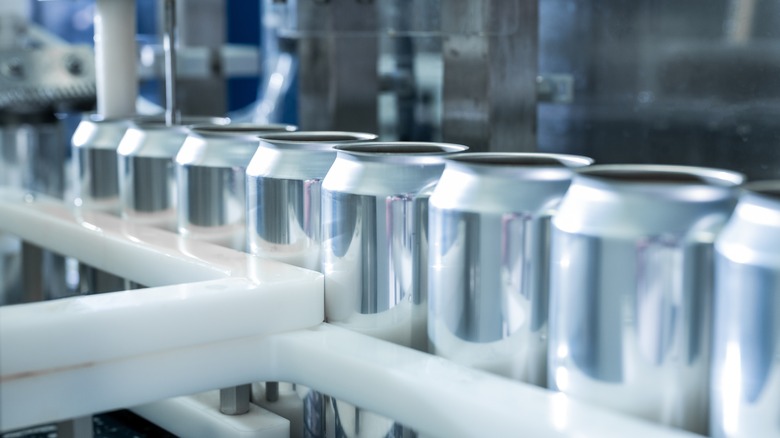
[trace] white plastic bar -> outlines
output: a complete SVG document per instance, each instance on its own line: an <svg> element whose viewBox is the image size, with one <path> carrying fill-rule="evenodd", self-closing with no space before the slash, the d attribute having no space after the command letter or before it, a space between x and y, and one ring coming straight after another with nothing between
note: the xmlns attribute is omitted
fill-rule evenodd
<svg viewBox="0 0 780 438"><path fill-rule="evenodd" d="M117 219L95 215L85 226L63 212L63 208L43 200L24 205L18 193L0 194L0 230L13 232L26 239L73 256L88 256L90 265L101 258L84 249L99 239L105 242L97 251L128 253L150 260L109 260L101 267L126 277L132 273L138 281L185 281L190 277L223 277L212 281L82 297L0 308L0 428L6 430L121 408L253 381L285 381L298 383L394 419L428 436L457 437L480 436L591 437L675 437L696 436L601 409L545 390L456 365L452 362L325 324L307 329L322 319L322 278L317 273L257 259L203 243L193 243L185 251L169 244L179 239L165 232L138 228L124 235ZM186 273L159 273L181 267ZM64 231L75 235L58 238Z"/></svg>
<svg viewBox="0 0 780 438"><path fill-rule="evenodd" d="M162 427L178 436L192 438L290 438L290 422L286 419L260 407L250 404L250 410L246 414L238 415L222 415L219 410L220 402L219 391L210 391L194 395L173 398L133 408L133 412Z"/></svg>
<svg viewBox="0 0 780 438"><path fill-rule="evenodd" d="M97 98L97 113L106 118L124 118L132 116L135 112L135 104L138 93L138 82L136 62L136 0L97 0L94 18L94 32Z"/></svg>
<svg viewBox="0 0 780 438"><path fill-rule="evenodd" d="M176 396L216 388L207 376L201 383L180 387L159 382L159 389L138 395L133 390L143 386L119 376L115 379L95 379L101 364L113 364L121 367L141 358L158 358L161 352L179 351L232 340L314 326L323 321L324 303L322 274L200 242L186 241L171 233L142 227L129 228L118 218L97 213L79 218L55 200L0 189L0 229L51 250L77 257L92 265L148 285L173 284L167 286L20 305L0 307L0 429L5 430L69 418L160 399L157 394ZM227 386L252 380L231 381L228 356L211 358L209 372L223 375ZM89 392L87 383L76 385L82 375L113 393L120 387L123 395L99 397L99 390ZM182 366L197 370L198 361ZM149 364L144 370L152 375L156 368Z"/></svg>

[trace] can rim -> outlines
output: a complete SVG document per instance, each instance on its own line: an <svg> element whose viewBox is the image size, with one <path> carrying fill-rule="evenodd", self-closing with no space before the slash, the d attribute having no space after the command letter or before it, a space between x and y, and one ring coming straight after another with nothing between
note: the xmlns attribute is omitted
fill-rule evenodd
<svg viewBox="0 0 780 438"><path fill-rule="evenodd" d="M370 142L358 142L345 145L341 145L334 147L337 151L345 153L349 155L365 157L400 156L412 157L417 156L440 156L464 152L469 149L467 146L455 144L435 142L402 142L382 141L376 142L372 141Z"/></svg>
<svg viewBox="0 0 780 438"><path fill-rule="evenodd" d="M578 176L611 183L625 185L705 185L725 187L733 187L741 185L745 178L743 174L731 170L703 167L675 165L645 164L601 164L575 170Z"/></svg>
<svg viewBox="0 0 780 438"><path fill-rule="evenodd" d="M472 166L481 166L493 168L521 168L525 167L540 168L546 167L557 168L563 167L568 168L578 168L587 166L592 164L594 160L588 157L584 156L564 154L544 153L516 152L482 152L480 153L465 153L446 158L447 161Z"/></svg>
<svg viewBox="0 0 780 438"><path fill-rule="evenodd" d="M191 131L200 135L221 136L243 136L260 135L264 133L279 132L291 132L297 130L297 126L285 124L264 124L242 123L237 123L233 124L222 125L216 124L198 124L190 126Z"/></svg>
<svg viewBox="0 0 780 438"><path fill-rule="evenodd" d="M289 149L324 149L331 150L336 146L361 142L372 141L376 139L378 135L362 132L336 131L291 131L287 132L274 132L266 134L261 134L257 136L262 146Z"/></svg>

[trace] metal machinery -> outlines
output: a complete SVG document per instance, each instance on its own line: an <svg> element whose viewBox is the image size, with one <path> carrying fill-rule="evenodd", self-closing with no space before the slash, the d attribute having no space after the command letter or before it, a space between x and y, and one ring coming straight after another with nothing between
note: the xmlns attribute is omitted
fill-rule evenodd
<svg viewBox="0 0 780 438"><path fill-rule="evenodd" d="M165 429L186 436L303 436L309 420L295 413L301 384L404 425L376 435L369 429L356 436L508 436L693 436L687 432L649 423L532 386L463 367L436 357L323 323L323 276L206 243L182 240L174 233L86 209L73 213L74 175L70 140L81 112L94 111L109 120L166 111L161 120L174 125L181 115L227 116L241 123L292 123L307 131L337 130L376 133L382 141L434 141L463 144L478 152L548 152L586 155L601 163L660 163L718 167L742 172L750 179L780 178L780 3L770 0L629 1L525 0L262 0L261 4L212 0L119 0L31 2L12 0L0 6L0 305L0 434L11 437L57 432L58 436L123 436L130 431L157 437ZM297 387L254 386L254 402L246 415L220 414L218 389L259 381L295 382ZM96 50L54 36L55 21L78 23L90 35L94 9ZM108 272L125 287L144 285L147 289L98 294L84 272ZM239 29L262 36L261 48L225 41ZM142 36L136 48L136 11ZM228 105L237 96L248 105Z"/></svg>

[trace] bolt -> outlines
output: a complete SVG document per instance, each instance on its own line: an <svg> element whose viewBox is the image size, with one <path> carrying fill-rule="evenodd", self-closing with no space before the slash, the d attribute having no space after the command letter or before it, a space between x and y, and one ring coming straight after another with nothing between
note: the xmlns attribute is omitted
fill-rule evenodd
<svg viewBox="0 0 780 438"><path fill-rule="evenodd" d="M78 56L71 54L65 60L65 67L72 75L77 76L81 75L83 72L83 65L81 60Z"/></svg>
<svg viewBox="0 0 780 438"><path fill-rule="evenodd" d="M1 66L0 70L3 75L14 78L19 79L24 78L24 65L21 59L17 58L11 58L5 63Z"/></svg>

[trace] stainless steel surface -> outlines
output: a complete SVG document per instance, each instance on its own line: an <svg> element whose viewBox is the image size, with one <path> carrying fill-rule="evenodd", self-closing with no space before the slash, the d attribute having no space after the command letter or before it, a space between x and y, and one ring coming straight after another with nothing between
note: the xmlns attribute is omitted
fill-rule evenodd
<svg viewBox="0 0 780 438"><path fill-rule="evenodd" d="M163 42L164 42L165 64L165 76L166 106L165 117L167 126L179 125L180 121L180 115L178 110L177 93L177 59L176 55L177 45L176 6L176 0L164 0L164 18L165 24Z"/></svg>
<svg viewBox="0 0 780 438"><path fill-rule="evenodd" d="M376 34L378 2L368 1L302 1L295 4L297 25L301 29L328 29L331 33L302 36L296 40L299 63L299 114L301 127L314 130L351 130L378 132L377 99L379 88L377 64L379 53L379 45ZM361 37L343 36L341 32L360 33Z"/></svg>
<svg viewBox="0 0 780 438"><path fill-rule="evenodd" d="M176 180L174 166L174 158L183 144L189 132L185 126L168 126L163 123L136 123L128 128L117 149L121 211L122 217L131 221L176 230Z"/></svg>
<svg viewBox="0 0 780 438"><path fill-rule="evenodd" d="M427 244L428 199L444 168L444 157L466 150L465 146L434 143L400 143L369 143L338 147L337 158L324 180L322 188L323 269L326 293L325 314L329 322L424 351L427 347L425 322L427 310Z"/></svg>
<svg viewBox="0 0 780 438"><path fill-rule="evenodd" d="M463 0L441 1L441 26L444 34L442 52L443 61L442 106L442 139L446 141L470 145L474 151L509 152L531 152L536 150L536 118L539 2L535 0L527 1L487 0L483 1ZM485 25L489 33L472 33L472 29Z"/></svg>
<svg viewBox="0 0 780 438"><path fill-rule="evenodd" d="M295 130L291 125L267 125L237 124L224 126L194 126L175 158L177 187L178 211L177 227L180 233L188 237L207 240L226 246L241 250L245 249L245 191L246 179L245 172L258 146L257 135Z"/></svg>
<svg viewBox="0 0 780 438"><path fill-rule="evenodd" d="M177 79L182 80L208 79L213 78L215 69L227 78L242 77L255 77L260 74L260 55L257 47L233 44L227 44L215 48L203 47L178 47L176 53L176 60ZM165 57L164 50L158 45L149 44L140 47L139 70L139 77L143 80L148 80L165 77Z"/></svg>
<svg viewBox="0 0 780 438"><path fill-rule="evenodd" d="M226 415L241 415L249 412L251 391L251 384L246 384L220 390L220 412Z"/></svg>
<svg viewBox="0 0 780 438"><path fill-rule="evenodd" d="M209 59L215 59L215 55L226 42L230 31L227 26L228 2L224 0L176 0L177 32L177 59L179 51L186 54L190 48L207 51ZM206 78L195 78L179 74L177 82L177 104L182 114L225 114L228 110L228 84L226 80L226 70L222 69L219 64L211 64ZM158 6L158 29L164 29L163 17L164 1L156 2Z"/></svg>
<svg viewBox="0 0 780 438"><path fill-rule="evenodd" d="M429 299L428 330L431 352L459 363L541 386L546 386L550 218L570 184L574 169L592 164L589 158L569 155L518 153L470 153L448 158L443 174L430 199L429 224Z"/></svg>
<svg viewBox="0 0 780 438"><path fill-rule="evenodd" d="M552 222L552 235L548 375L550 388L592 403L657 422L699 433L707 433L708 407L708 383L712 314L712 243L733 209L742 175L722 170L679 166L641 165L601 165L578 171Z"/></svg>
<svg viewBox="0 0 780 438"><path fill-rule="evenodd" d="M711 414L710 429L712 437L747 437L780 435L780 314L780 187L780 180L753 183L746 186L734 213L715 243L715 262L716 266L714 335L710 401Z"/></svg>
<svg viewBox="0 0 780 438"><path fill-rule="evenodd" d="M73 134L72 141L73 160L76 167L76 180L74 189L78 205L83 208L108 212L114 214L119 213L119 193L117 159L117 148L126 131L130 125L130 119L103 119L95 115L87 115L81 121Z"/></svg>
<svg viewBox="0 0 780 438"><path fill-rule="evenodd" d="M375 134L335 131L303 131L288 133L261 135L259 146L247 169L247 242L248 252L321 272L320 242L321 238L321 184L336 157L335 146L377 139Z"/></svg>

